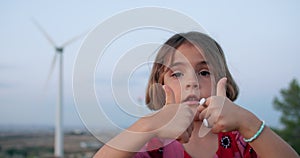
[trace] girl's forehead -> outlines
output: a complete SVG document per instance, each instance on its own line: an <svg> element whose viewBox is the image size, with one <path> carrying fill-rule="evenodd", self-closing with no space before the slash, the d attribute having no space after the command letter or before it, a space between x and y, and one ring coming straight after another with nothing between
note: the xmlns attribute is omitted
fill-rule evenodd
<svg viewBox="0 0 300 158"><path fill-rule="evenodd" d="M175 52L174 51L173 62L171 63L180 62L188 62L192 64L192 63L196 63L200 62L205 61L204 55L202 51L202 50L195 46L191 44L184 44L180 46L179 46Z"/></svg>

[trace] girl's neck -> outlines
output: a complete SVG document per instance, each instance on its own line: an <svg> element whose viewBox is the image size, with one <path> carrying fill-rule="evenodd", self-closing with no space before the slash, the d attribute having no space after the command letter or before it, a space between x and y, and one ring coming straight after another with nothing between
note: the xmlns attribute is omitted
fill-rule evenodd
<svg viewBox="0 0 300 158"><path fill-rule="evenodd" d="M194 121L194 129L190 138L189 142L183 145L185 149L186 152L190 154L190 156L195 157L214 157L218 149L218 135L208 132L205 136L201 137L198 136L198 135L202 122L198 121ZM207 132L208 129L205 129L205 131L202 129L201 128L201 132Z"/></svg>

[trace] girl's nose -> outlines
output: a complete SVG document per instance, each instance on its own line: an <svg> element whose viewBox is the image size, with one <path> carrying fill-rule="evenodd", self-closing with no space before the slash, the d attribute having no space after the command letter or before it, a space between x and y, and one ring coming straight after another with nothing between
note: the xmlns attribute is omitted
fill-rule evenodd
<svg viewBox="0 0 300 158"><path fill-rule="evenodd" d="M195 90L199 89L199 86L198 79L194 71L193 71L189 73L186 73L186 74L183 79L182 82L183 80L183 86L185 90Z"/></svg>
<svg viewBox="0 0 300 158"><path fill-rule="evenodd" d="M199 86L198 82L194 81L188 81L186 84L185 88L188 89L194 89L199 88Z"/></svg>

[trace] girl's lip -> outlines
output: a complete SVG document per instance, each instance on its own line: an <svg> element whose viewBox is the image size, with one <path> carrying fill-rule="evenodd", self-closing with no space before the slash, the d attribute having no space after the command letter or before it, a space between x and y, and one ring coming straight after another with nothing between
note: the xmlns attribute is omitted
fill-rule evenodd
<svg viewBox="0 0 300 158"><path fill-rule="evenodd" d="M192 105L198 105L199 103L199 101L186 101L184 102L183 103L183 104Z"/></svg>

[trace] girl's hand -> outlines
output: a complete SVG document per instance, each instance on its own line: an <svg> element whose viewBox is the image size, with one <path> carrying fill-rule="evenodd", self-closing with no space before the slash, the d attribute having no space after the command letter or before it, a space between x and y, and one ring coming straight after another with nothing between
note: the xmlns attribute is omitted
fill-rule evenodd
<svg viewBox="0 0 300 158"><path fill-rule="evenodd" d="M245 119L245 118L250 117L251 113L246 110L235 104L226 97L226 86L227 78L223 78L218 81L217 86L217 96L213 96L208 98L204 104L203 106L208 108L199 107L198 110L200 113L199 118L202 122L205 118L208 122L209 128L211 128L212 132L215 133L232 131L237 130L239 131L241 128Z"/></svg>
<svg viewBox="0 0 300 158"><path fill-rule="evenodd" d="M175 104L175 97L173 92L171 88L166 85L163 86L166 96L166 105L159 111L150 117L150 126L155 127L151 129L155 132L157 137L162 138L167 138L176 139L182 143L186 143L188 142L190 137L193 130L193 122L192 124L196 111L196 105L192 107L188 105L179 104Z"/></svg>

